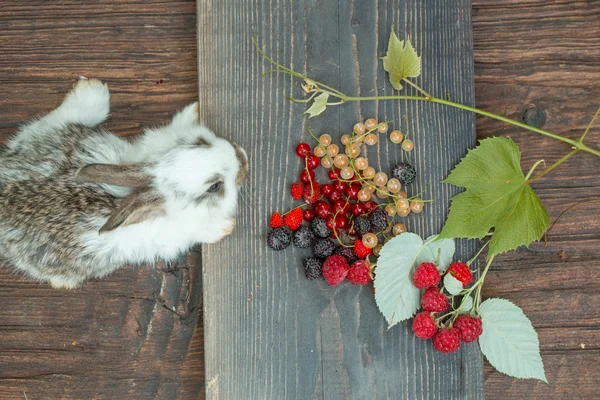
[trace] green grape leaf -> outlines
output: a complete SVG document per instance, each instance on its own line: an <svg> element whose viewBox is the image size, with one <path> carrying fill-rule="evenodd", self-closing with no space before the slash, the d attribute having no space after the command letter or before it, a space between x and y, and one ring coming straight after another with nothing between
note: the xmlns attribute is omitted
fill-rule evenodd
<svg viewBox="0 0 600 400"><path fill-rule="evenodd" d="M444 276L444 277L443 281L445 290L450 294L454 296L458 295L463 289L463 287L462 282L457 279L449 273Z"/></svg>
<svg viewBox="0 0 600 400"><path fill-rule="evenodd" d="M426 247L420 237L413 233L404 233L393 238L382 247L377 263L374 285L375 289L375 301L380 311L388 323L390 328L396 324L413 316L420 306L420 291L413 285L411 272L418 262L418 256Z"/></svg>
<svg viewBox="0 0 600 400"><path fill-rule="evenodd" d="M321 94L315 97L312 104L310 108L305 111L306 114L309 114L309 118L319 115L326 109L328 100L329 94L325 93L321 93Z"/></svg>
<svg viewBox="0 0 600 400"><path fill-rule="evenodd" d="M400 41L393 31L393 27L389 40L386 56L382 57L384 70L388 72L389 76L389 80L394 89L398 90L402 89L401 81L406 78L411 77L418 77L421 73L421 58L414 49L409 39Z"/></svg>
<svg viewBox="0 0 600 400"><path fill-rule="evenodd" d="M480 145L467 154L443 182L463 187L467 190L453 197L449 214L438 238L483 238L494 227L489 247L488 258L506 251L512 250L540 239L549 226L549 216L539 199L527 183L520 167L520 153L518 147L510 138L496 137L480 141Z"/></svg>
<svg viewBox="0 0 600 400"><path fill-rule="evenodd" d="M530 321L519 307L507 300L495 298L484 301L480 306L479 311L483 325L483 332L479 339L480 349L488 360L498 371L517 378L528 379L532 378L547 382L545 375L543 362L540 354L538 337Z"/></svg>

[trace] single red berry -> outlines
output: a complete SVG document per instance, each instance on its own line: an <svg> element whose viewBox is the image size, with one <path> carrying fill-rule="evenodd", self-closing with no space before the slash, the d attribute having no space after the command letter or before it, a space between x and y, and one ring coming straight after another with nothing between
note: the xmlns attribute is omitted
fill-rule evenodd
<svg viewBox="0 0 600 400"><path fill-rule="evenodd" d="M345 214L344 211L346 209L347 205L346 201L342 200L338 200L333 202L333 207L334 213Z"/></svg>
<svg viewBox="0 0 600 400"><path fill-rule="evenodd" d="M346 190L347 186L348 186L346 182L338 180L334 182L334 189L342 193Z"/></svg>
<svg viewBox="0 0 600 400"><path fill-rule="evenodd" d="M353 204L351 209L354 216L359 216L365 213L365 209L363 203L359 202L358 202L354 204Z"/></svg>
<svg viewBox="0 0 600 400"><path fill-rule="evenodd" d="M275 212L271 215L270 222L270 227L275 229L276 228L281 228L283 225L283 218L279 212Z"/></svg>
<svg viewBox="0 0 600 400"><path fill-rule="evenodd" d="M467 265L461 262L452 262L448 268L447 273L449 273L463 284L463 288L467 286L472 282L473 278L472 272Z"/></svg>
<svg viewBox="0 0 600 400"><path fill-rule="evenodd" d="M297 230L302 224L303 220L303 214L301 209L299 208L295 208L284 216L284 225L293 231Z"/></svg>
<svg viewBox="0 0 600 400"><path fill-rule="evenodd" d="M457 329L453 328L442 328L433 338L433 345L435 349L443 353L451 353L456 351L460 346L460 334Z"/></svg>
<svg viewBox="0 0 600 400"><path fill-rule="evenodd" d="M465 342L470 342L475 340L483 333L482 323L482 319L467 314L463 314L458 317L454 322L453 327L457 329L460 333L461 339Z"/></svg>
<svg viewBox="0 0 600 400"><path fill-rule="evenodd" d="M304 158L311 152L311 147L306 143L299 143L296 148L296 153L299 157Z"/></svg>
<svg viewBox="0 0 600 400"><path fill-rule="evenodd" d="M315 202L314 207L315 213L319 218L323 219L327 219L331 213L332 209L330 204L322 200L318 200L320 201Z"/></svg>
<svg viewBox="0 0 600 400"><path fill-rule="evenodd" d="M315 212L311 209L307 209L303 211L303 219L308 222L310 222L314 220L315 216Z"/></svg>
<svg viewBox="0 0 600 400"><path fill-rule="evenodd" d="M349 266L346 260L343 256L335 254L336 255L329 256L324 262L322 268L322 274L325 279L329 284L333 286L337 285L343 281L348 274Z"/></svg>
<svg viewBox="0 0 600 400"><path fill-rule="evenodd" d="M369 273L369 268L364 260L359 260L352 264L348 272L347 277L350 283L356 285L364 285L368 284L372 280Z"/></svg>
<svg viewBox="0 0 600 400"><path fill-rule="evenodd" d="M312 181L315 181L315 175L314 171L310 170L309 169L307 173L307 170L305 169L301 172L300 177L300 181L306 184L308 184Z"/></svg>
<svg viewBox="0 0 600 400"><path fill-rule="evenodd" d="M438 329L433 318L431 313L425 311L418 314L414 317L412 325L412 329L414 333L418 338L423 339L428 339L433 338L436 333Z"/></svg>
<svg viewBox="0 0 600 400"><path fill-rule="evenodd" d="M372 249L366 247L360 239L356 239L354 243L354 252L359 259L365 259L366 257L372 253Z"/></svg>
<svg viewBox="0 0 600 400"><path fill-rule="evenodd" d="M332 202L340 201L341 200L343 196L341 192L337 191L333 191L329 197Z"/></svg>
<svg viewBox="0 0 600 400"><path fill-rule="evenodd" d="M435 264L428 262L424 262L419 265L415 270L413 277L413 283L416 288L421 289L426 289L432 287L437 286L441 279L440 274Z"/></svg>
<svg viewBox="0 0 600 400"><path fill-rule="evenodd" d="M302 199L302 197L304 189L304 184L301 182L296 182L292 184L291 189L291 194L293 198L293 199L298 200Z"/></svg>
<svg viewBox="0 0 600 400"><path fill-rule="evenodd" d="M321 191L322 193L325 197L329 198L332 193L333 193L334 189L333 190L333 185L329 184L325 184L321 186Z"/></svg>
<svg viewBox="0 0 600 400"><path fill-rule="evenodd" d="M309 204L313 204L320 198L321 194L320 189L320 185L316 182L312 182L312 186L311 184L306 185L303 190L302 197L305 201L305 202Z"/></svg>
<svg viewBox="0 0 600 400"><path fill-rule="evenodd" d="M352 183L351 185L346 188L345 193L348 199L356 199L361 188L360 184Z"/></svg>
<svg viewBox="0 0 600 400"><path fill-rule="evenodd" d="M378 204L372 201L367 201L369 202L364 203L364 208L366 213L370 213L378 208Z"/></svg>
<svg viewBox="0 0 600 400"><path fill-rule="evenodd" d="M337 168L333 168L328 171L328 175L331 181L334 181L340 178L340 172L341 170Z"/></svg>
<svg viewBox="0 0 600 400"><path fill-rule="evenodd" d="M351 225L347 232L348 232L348 235L352 237L356 236L357 234L356 230L353 225Z"/></svg>
<svg viewBox="0 0 600 400"><path fill-rule="evenodd" d="M443 293L439 291L437 287L433 287L426 290L423 294L421 298L421 305L423 310L426 311L439 313L447 311L449 308L449 303L447 297Z"/></svg>
<svg viewBox="0 0 600 400"><path fill-rule="evenodd" d="M339 214L335 216L335 228L338 230L347 228L348 224L348 221L345 215Z"/></svg>
<svg viewBox="0 0 600 400"><path fill-rule="evenodd" d="M309 169L313 170L317 168L320 164L320 160L317 156L313 154L309 154L306 158L306 165Z"/></svg>

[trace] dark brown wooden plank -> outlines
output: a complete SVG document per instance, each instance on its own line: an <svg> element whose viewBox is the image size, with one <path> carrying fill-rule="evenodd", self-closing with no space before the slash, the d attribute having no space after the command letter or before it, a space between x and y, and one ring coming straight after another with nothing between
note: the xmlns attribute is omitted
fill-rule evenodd
<svg viewBox="0 0 600 400"><path fill-rule="evenodd" d="M193 335L201 304L199 254L193 254L178 271L167 272L163 264L139 268L125 267L106 280L89 282L74 292L55 291L45 284L28 281L5 268L0 268L0 366L0 399L86 399L99 398L122 399L190 399L202 396L203 382L201 329ZM138 134L143 126L166 122L173 112L196 99L197 87L196 71L195 1L137 1L59 2L2 0L0 7L0 142L6 141L19 124L37 114L46 113L59 104L79 74L108 81L111 92L111 117L105 126L121 135ZM183 319L165 307L175 307Z"/></svg>
<svg viewBox="0 0 600 400"><path fill-rule="evenodd" d="M301 162L292 152L299 140L311 141L306 131L308 123L319 133L328 132L337 138L357 121L373 116L408 130L417 143L413 160L421 173L415 192L433 182L428 192L437 202L421 215L409 218L409 228L425 236L440 229L452 189L437 183L474 143L474 116L438 107L393 102L348 104L309 121L303 116L304 106L287 103L283 96L293 93L300 97L300 90L288 76L259 77L268 66L252 46L251 35L255 32L261 45L272 57L348 93L392 94L378 57L383 56L392 24L402 37L410 36L424 59L422 84L435 94L473 103L470 2L405 1L355 2L328 0L317 2L293 1L268 2L255 0L247 2L200 0L198 12L200 109L209 126L238 142L248 150L252 174L244 191L249 203L242 205L238 228L230 239L203 249L207 394L210 399L405 398L453 399L483 398L481 358L477 345L464 346L457 354L445 356L435 352L429 343L414 338L407 323L388 330L374 303L372 289L344 284L333 289L325 283L305 280L301 267L302 257L310 253L291 248L279 254L269 250L264 242L270 212L292 207L287 188L297 177ZM399 160L398 147L385 140L369 157L387 171L392 160ZM473 253L474 246L461 245L461 254ZM408 116L408 125L400 122Z"/></svg>
<svg viewBox="0 0 600 400"><path fill-rule="evenodd" d="M511 379L486 366L486 399L584 399L597 398L600 376L597 372L598 348L600 341L600 324L597 311L600 306L598 268L600 229L600 181L598 177L599 161L591 156L578 155L534 185L553 221L570 206L581 203L562 216L549 235L547 246L541 244L497 258L484 290L486 296L501 296L512 300L523 308L538 331L549 384ZM543 2L524 0L499 1L475 0L473 4L473 24L476 100L479 107L520 119L529 108L543 111L547 119L542 128L574 138L580 136L599 104L600 74L600 1L562 1ZM544 158L549 165L569 151L569 147L485 118L477 118L478 137L507 134L519 143L523 156L523 168L529 168L536 160ZM588 135L587 143L599 145L600 129L597 124Z"/></svg>

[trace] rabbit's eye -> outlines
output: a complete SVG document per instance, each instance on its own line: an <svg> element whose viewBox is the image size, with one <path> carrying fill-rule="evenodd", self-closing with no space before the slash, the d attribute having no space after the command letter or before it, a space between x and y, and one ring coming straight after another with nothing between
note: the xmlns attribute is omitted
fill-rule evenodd
<svg viewBox="0 0 600 400"><path fill-rule="evenodd" d="M217 182L210 186L207 192L212 193L214 193L220 190L223 184L223 182Z"/></svg>

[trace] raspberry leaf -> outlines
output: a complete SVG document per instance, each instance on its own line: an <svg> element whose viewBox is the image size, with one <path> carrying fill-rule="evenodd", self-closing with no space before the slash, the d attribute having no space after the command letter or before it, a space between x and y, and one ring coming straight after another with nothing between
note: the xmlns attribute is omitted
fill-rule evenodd
<svg viewBox="0 0 600 400"><path fill-rule="evenodd" d="M479 311L483 324L483 332L479 339L480 347L482 352L488 360L498 371L517 378L527 379L534 378L548 383L545 375L543 363L540 354L538 337L530 321L520 308L508 300L493 298L485 301L479 306Z"/></svg>
<svg viewBox="0 0 600 400"><path fill-rule="evenodd" d="M483 238L493 227L494 231L490 241L488 259L494 256L540 239L549 226L549 216L539 199L527 183L520 167L520 153L516 144L509 138L495 137L480 141L480 145L466 155L443 182L466 188L466 191L453 197L449 214L439 238Z"/></svg>
<svg viewBox="0 0 600 400"><path fill-rule="evenodd" d="M473 307L473 298L469 296L468 297L461 299L461 303L458 309L458 313L461 314L465 314L470 312Z"/></svg>
<svg viewBox="0 0 600 400"><path fill-rule="evenodd" d="M409 39L400 41L392 30L389 40L386 56L382 57L384 70L388 72L389 76L389 80L394 89L398 90L402 89L401 81L406 78L411 77L418 77L421 72L421 58L414 49Z"/></svg>
<svg viewBox="0 0 600 400"><path fill-rule="evenodd" d="M444 273L453 260L455 252L455 243L453 239L439 239L437 235L432 235L425 239L426 248L421 251L418 256L418 263L427 262L435 263L440 273Z"/></svg>
<svg viewBox="0 0 600 400"><path fill-rule="evenodd" d="M444 276L443 283L444 281L444 287L447 292L454 296L458 295L463 289L463 287L462 282L461 282L450 274L451 273L449 273Z"/></svg>
<svg viewBox="0 0 600 400"><path fill-rule="evenodd" d="M319 115L326 109L329 94L323 93L314 98L313 102L310 108L305 111L305 114L309 114L309 118Z"/></svg>
<svg viewBox="0 0 600 400"><path fill-rule="evenodd" d="M374 283L375 289L375 301L380 311L388 323L390 328L396 324L413 316L419 308L420 302L420 291L412 283L412 274L413 268L420 263L418 259L422 250L429 251L419 236L413 233L404 233L388 241L382 248L377 262L376 275Z"/></svg>

